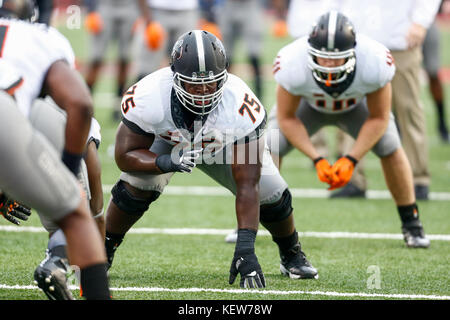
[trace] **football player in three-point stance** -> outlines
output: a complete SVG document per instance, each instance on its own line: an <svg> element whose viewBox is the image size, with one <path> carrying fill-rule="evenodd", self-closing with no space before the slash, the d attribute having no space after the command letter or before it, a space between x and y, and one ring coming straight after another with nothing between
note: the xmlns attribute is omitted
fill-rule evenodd
<svg viewBox="0 0 450 320"><path fill-rule="evenodd" d="M268 127L281 129L282 133L280 137L267 141L274 157L282 157L295 147L314 161L320 181L330 184L329 190L345 186L350 179L356 164L370 149L380 158L386 182L396 204L402 224L402 230L407 247L426 248L431 244L425 236L418 212L414 191L411 167L401 145L399 136L391 110L391 87L390 82L394 75L395 65L389 50L378 42L355 32L351 23L343 14L332 11L321 16L309 35L298 39L280 50L275 60L274 73L277 86L277 105L272 111ZM332 165L318 153L308 138L322 127L327 125L334 125L351 135L356 141L348 154L340 158Z"/></svg>
<svg viewBox="0 0 450 320"><path fill-rule="evenodd" d="M226 73L227 62L224 48L219 39L207 31L193 30L182 35L173 47L170 66L159 70L147 76L131 87L122 100L123 119L118 128L115 146L115 160L122 173L119 180L112 189L112 196L106 211L106 239L105 243L108 259L111 266L115 251L128 231L148 209L150 204L158 198L175 172L188 173L196 166L235 195L238 237L230 269L229 283L233 284L237 275L241 275L240 287L265 287L265 279L257 258L254 245L259 223L267 228L278 246L281 259L280 271L291 278L317 278L317 271L307 260L300 245L293 218L290 193L287 185L276 168L265 145L264 127L266 120L265 109L244 82L236 76Z"/></svg>
<svg viewBox="0 0 450 320"><path fill-rule="evenodd" d="M61 228L67 240L68 255L70 264L79 266L81 273L81 283L86 299L110 299L109 289L106 271L106 257L100 234L89 212L86 200L75 177L78 173L90 126L93 109L89 91L79 75L73 70L74 62L74 55L69 43L56 29L42 24L32 24L28 21L33 11L32 0L5 0L0 3L0 61L15 70L21 80L13 92L6 87L6 92L1 92L0 115L0 135L9 139L1 139L2 166L0 168L0 187L7 195L25 205L36 209L43 218ZM62 158L48 140L40 132L33 128L28 119L33 101L40 95L48 95L63 109L67 112L67 122L65 128L65 142ZM54 272L48 280L56 286L65 284L65 273Z"/></svg>

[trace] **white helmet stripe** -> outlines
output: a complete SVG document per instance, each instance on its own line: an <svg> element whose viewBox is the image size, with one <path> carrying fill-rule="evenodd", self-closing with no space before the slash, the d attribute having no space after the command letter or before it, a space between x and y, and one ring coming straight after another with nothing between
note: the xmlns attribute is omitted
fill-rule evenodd
<svg viewBox="0 0 450 320"><path fill-rule="evenodd" d="M196 42L198 53L198 58L199 70L200 72L204 72L206 71L205 58L205 54L204 50L203 39L201 33L203 31L199 30L194 30L195 38L196 38Z"/></svg>
<svg viewBox="0 0 450 320"><path fill-rule="evenodd" d="M331 11L329 16L328 27L328 41L327 43L329 51L330 49L334 49L335 42L335 38L337 21L338 12L336 11Z"/></svg>

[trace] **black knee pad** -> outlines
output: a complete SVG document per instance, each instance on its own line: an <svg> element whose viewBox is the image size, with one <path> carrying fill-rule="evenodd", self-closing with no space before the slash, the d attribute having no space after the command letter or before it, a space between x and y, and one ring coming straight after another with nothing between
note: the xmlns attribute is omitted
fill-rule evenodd
<svg viewBox="0 0 450 320"><path fill-rule="evenodd" d="M273 204L261 206L260 211L260 221L269 223L274 222L278 222L284 220L290 216L293 210L292 205L292 197L288 188L283 193L279 201Z"/></svg>
<svg viewBox="0 0 450 320"><path fill-rule="evenodd" d="M151 197L146 199L138 198L134 196L126 189L122 180L119 180L114 186L111 191L112 197L112 202L121 210L128 214L140 216L148 210L150 204L156 200L160 196L160 192L154 191L153 192Z"/></svg>

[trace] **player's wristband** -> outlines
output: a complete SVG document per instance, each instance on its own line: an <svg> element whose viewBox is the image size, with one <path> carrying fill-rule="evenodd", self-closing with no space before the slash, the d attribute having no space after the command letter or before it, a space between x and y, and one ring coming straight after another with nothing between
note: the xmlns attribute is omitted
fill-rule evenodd
<svg viewBox="0 0 450 320"><path fill-rule="evenodd" d="M83 154L76 154L69 152L66 150L64 150L62 156L62 160L63 162L70 171L76 176L78 175L80 169L80 165L82 158Z"/></svg>
<svg viewBox="0 0 450 320"><path fill-rule="evenodd" d="M315 165L321 160L325 158L322 157L318 157L314 159L313 160L314 165Z"/></svg>
<svg viewBox="0 0 450 320"><path fill-rule="evenodd" d="M237 240L235 250L235 254L239 254L254 253L254 244L256 239L257 231L249 229L238 229L237 235L238 233Z"/></svg>
<svg viewBox="0 0 450 320"><path fill-rule="evenodd" d="M345 155L345 157L351 161L353 161L351 162L355 165L353 166L356 166L358 162L358 160L353 157L349 155Z"/></svg>

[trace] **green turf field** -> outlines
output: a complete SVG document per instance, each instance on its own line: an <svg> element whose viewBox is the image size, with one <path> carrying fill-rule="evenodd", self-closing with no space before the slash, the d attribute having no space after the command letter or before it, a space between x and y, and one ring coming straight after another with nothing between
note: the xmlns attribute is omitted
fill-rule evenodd
<svg viewBox="0 0 450 320"><path fill-rule="evenodd" d="M430 167L432 178L431 192L435 200L419 202L421 218L427 234L434 237L428 250L407 249L400 236L400 221L393 201L389 199L345 200L331 200L323 197L303 196L302 189L325 190L325 186L319 182L309 160L296 151L289 154L283 164L282 174L292 188L299 191L293 202L295 220L303 248L309 260L319 271L319 280L290 280L279 273L279 258L276 246L262 227L256 242L256 252L267 281L267 288L263 290L240 290L238 281L233 285L228 285L228 272L235 246L224 242L226 231L235 228L234 198L221 191L218 185L198 170L189 175L177 174L169 185L183 187L179 195L176 188L169 188L135 226L134 233L128 234L118 251L110 275L113 298L118 299L168 299L172 300L195 299L258 299L289 300L318 299L450 299L449 263L450 249L450 145L442 145L437 135L435 113L425 83L423 97L427 119L429 137ZM4 220L0 219L0 299L16 300L47 299L33 284L33 272L38 263L43 259L47 241L46 233L28 227L41 227L35 212L29 221L16 228ZM119 172L110 153L117 124L111 119L112 93L114 89L113 74L103 74L94 94L95 115L102 127L102 143L99 151L102 164L102 179L105 186L105 209L109 200L109 189L116 182ZM365 164L370 190L386 191L380 164L370 153ZM87 53L86 36L83 30L63 30L73 45L80 62L85 61ZM273 39L268 35L266 39L264 62L269 65L277 51L288 39ZM269 72L265 80L264 103L268 111L274 102L274 84ZM443 36L443 52L450 52L450 35L447 31ZM450 114L450 84L445 85L448 118ZM205 188L203 193L195 195L191 185ZM242 48L238 62L245 62ZM333 144L332 134L334 130L330 129L330 143ZM218 189L219 195L209 194Z"/></svg>

